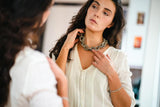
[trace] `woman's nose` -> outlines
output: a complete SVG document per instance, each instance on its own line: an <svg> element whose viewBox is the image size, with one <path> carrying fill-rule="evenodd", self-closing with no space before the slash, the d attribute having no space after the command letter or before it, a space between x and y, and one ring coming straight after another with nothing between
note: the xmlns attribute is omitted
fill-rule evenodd
<svg viewBox="0 0 160 107"><path fill-rule="evenodd" d="M97 10L94 15L98 18L100 17L100 10Z"/></svg>

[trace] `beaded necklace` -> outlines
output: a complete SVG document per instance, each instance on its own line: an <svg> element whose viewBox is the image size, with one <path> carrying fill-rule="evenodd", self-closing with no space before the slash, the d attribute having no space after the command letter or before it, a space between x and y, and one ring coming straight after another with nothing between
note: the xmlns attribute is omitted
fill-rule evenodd
<svg viewBox="0 0 160 107"><path fill-rule="evenodd" d="M88 51L97 50L98 50L104 47L108 44L108 41L107 40L103 38L103 42L98 46L89 48L85 43L85 39L82 33L80 37L79 36L80 43L83 48Z"/></svg>

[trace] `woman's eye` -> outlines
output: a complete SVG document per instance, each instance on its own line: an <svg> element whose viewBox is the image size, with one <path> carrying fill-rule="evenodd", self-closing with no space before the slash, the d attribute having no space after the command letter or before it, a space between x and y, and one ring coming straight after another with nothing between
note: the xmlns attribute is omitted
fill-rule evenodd
<svg viewBox="0 0 160 107"><path fill-rule="evenodd" d="M106 12L104 12L104 15L108 16L108 13Z"/></svg>
<svg viewBox="0 0 160 107"><path fill-rule="evenodd" d="M97 6L93 5L92 8L97 8Z"/></svg>

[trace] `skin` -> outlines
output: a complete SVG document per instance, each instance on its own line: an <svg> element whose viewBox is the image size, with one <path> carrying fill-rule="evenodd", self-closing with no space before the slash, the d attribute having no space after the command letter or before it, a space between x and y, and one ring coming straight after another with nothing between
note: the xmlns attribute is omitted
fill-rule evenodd
<svg viewBox="0 0 160 107"><path fill-rule="evenodd" d="M54 3L54 0L53 0L51 6L45 11L43 15L42 20L41 26L47 21L48 17L50 14L51 8Z"/></svg>
<svg viewBox="0 0 160 107"><path fill-rule="evenodd" d="M83 48L78 41L78 39L75 39L78 34L78 32L80 33L84 33L84 31L81 29L75 29L75 30L68 34L67 38L64 44L56 61L56 62L58 65L64 72L65 74L65 68L67 60L68 53L70 48L72 48L77 41L78 43L78 52L81 64L82 69L86 69L92 65L99 69L99 70L107 76L110 90L116 90L120 88L121 87L121 83L117 73L112 65L112 62L109 56L105 56L103 53L107 48L108 50L109 45L107 45L103 48L97 51L87 51L83 49ZM89 47L93 47L97 46L102 43L103 39L103 36L102 36L104 29L109 28L113 26L112 20L113 20L115 14L116 8L114 4L111 0L95 0L88 9L86 18L85 19L86 28L85 30L85 45L86 43ZM114 106L115 107L130 107L131 103L131 99L125 90L122 87L122 89L115 93L110 93L111 97L112 103Z"/></svg>
<svg viewBox="0 0 160 107"><path fill-rule="evenodd" d="M94 32L99 32L103 33L104 29L109 28L112 26L112 21L114 17L115 11L116 10L113 2L101 0L101 4L98 0L95 0L91 5L88 10L87 13L86 20L85 18L85 23L88 29Z"/></svg>

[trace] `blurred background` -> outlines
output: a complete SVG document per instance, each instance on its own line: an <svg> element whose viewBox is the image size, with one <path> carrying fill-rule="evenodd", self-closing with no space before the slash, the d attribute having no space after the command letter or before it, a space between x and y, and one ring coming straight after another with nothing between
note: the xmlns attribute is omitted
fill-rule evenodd
<svg viewBox="0 0 160 107"><path fill-rule="evenodd" d="M132 74L133 72L132 78L133 92L134 90L136 101L136 107L160 107L160 41L160 0L122 0L123 7L125 19L126 19L126 26L123 32L123 35L121 44L119 48L125 52L127 53L128 57L129 64ZM46 24L46 29L41 39L40 45L37 49L41 51L46 54L45 55L49 56L49 51L55 44L58 38L62 36L66 31L68 27L71 20L72 16L76 15L76 14L80 8L86 0L55 0L55 4L52 8L51 14Z"/></svg>

